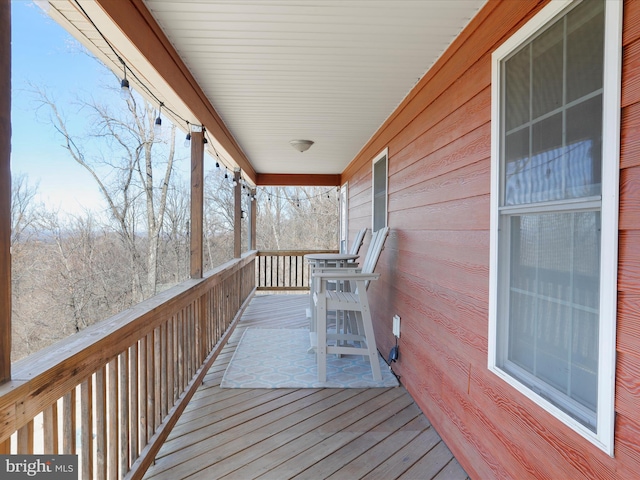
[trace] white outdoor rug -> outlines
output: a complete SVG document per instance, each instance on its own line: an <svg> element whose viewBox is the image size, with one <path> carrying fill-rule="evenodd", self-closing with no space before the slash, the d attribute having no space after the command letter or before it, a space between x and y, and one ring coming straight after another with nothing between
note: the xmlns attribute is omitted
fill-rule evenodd
<svg viewBox="0 0 640 480"><path fill-rule="evenodd" d="M379 357L382 375L382 382L373 381L370 364L367 357L346 355L339 358L335 355L327 355L327 382L317 382L316 353L308 353L309 345L309 331L305 329L271 329L247 328L243 335L221 382L221 388L350 388L395 387L399 385L397 380L383 359Z"/></svg>

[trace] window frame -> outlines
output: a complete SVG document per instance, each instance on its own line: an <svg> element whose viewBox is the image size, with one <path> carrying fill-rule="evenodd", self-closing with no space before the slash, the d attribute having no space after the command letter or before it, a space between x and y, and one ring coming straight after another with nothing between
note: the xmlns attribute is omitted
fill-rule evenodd
<svg viewBox="0 0 640 480"><path fill-rule="evenodd" d="M601 237L598 367L598 384L596 422L596 432L591 430L568 414L503 370L498 365L498 329L509 322L498 322L498 315L501 309L498 304L499 270L506 267L500 260L499 243L501 239L500 226L501 177L502 173L501 158L502 61L517 49L529 42L557 19L579 4L579 0L556 0L551 2L492 53L491 161L490 263L488 355L488 369L518 391L612 457L614 453L614 424L615 378L618 248L619 170L620 158L620 110L622 23L622 2L605 2L602 148L602 190L600 204L602 232Z"/></svg>
<svg viewBox="0 0 640 480"><path fill-rule="evenodd" d="M349 225L348 210L349 206L348 191L348 182L346 182L339 188L339 247L340 251L346 253L348 249L348 229Z"/></svg>
<svg viewBox="0 0 640 480"><path fill-rule="evenodd" d="M372 203L372 233L382 228L388 227L388 182L389 184L388 172L389 164L388 147L376 155L372 161L372 175L371 179ZM384 225L380 226L376 229L375 227L376 209L376 205L375 201L376 197L375 184L375 174L376 164L385 159L385 179L384 202Z"/></svg>

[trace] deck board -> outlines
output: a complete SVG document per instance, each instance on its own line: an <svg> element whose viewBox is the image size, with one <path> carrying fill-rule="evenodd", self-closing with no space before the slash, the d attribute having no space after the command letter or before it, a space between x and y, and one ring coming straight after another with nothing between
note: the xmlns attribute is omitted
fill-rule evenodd
<svg viewBox="0 0 640 480"><path fill-rule="evenodd" d="M308 305L308 295L258 295L251 301L231 338L214 363L144 477L153 480L172 479L280 479L291 478L313 480L323 478L343 479L372 478L466 479L467 475L404 388L350 389L220 389L220 380L246 327L281 328L307 328L305 309Z"/></svg>

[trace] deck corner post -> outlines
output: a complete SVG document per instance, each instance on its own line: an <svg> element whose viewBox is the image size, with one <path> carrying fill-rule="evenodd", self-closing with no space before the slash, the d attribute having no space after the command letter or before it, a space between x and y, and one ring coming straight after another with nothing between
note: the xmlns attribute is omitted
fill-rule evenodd
<svg viewBox="0 0 640 480"><path fill-rule="evenodd" d="M193 279L201 279L203 276L203 215L204 193L204 132L202 127L191 128L191 203L190 226L190 277Z"/></svg>
<svg viewBox="0 0 640 480"><path fill-rule="evenodd" d="M234 169L234 248L234 258L241 258L242 248L242 237L241 233L242 225L242 217L241 176L241 172L239 168Z"/></svg>
<svg viewBox="0 0 640 480"><path fill-rule="evenodd" d="M249 204L250 213L249 220L250 218L249 239L249 250L256 250L256 235L257 213L257 209L256 188L252 188L250 192L250 196L251 200Z"/></svg>
<svg viewBox="0 0 640 480"><path fill-rule="evenodd" d="M0 0L0 166L0 217L3 221L0 227L0 384L11 380L11 230L11 179L10 162L11 140L11 0Z"/></svg>

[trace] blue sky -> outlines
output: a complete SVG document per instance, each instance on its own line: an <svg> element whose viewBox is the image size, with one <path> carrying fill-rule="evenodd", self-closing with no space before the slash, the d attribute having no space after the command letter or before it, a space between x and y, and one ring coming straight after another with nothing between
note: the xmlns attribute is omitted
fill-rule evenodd
<svg viewBox="0 0 640 480"><path fill-rule="evenodd" d="M34 87L46 90L68 117L68 129L81 133L84 127L82 115L77 115L76 99L80 96L104 96L114 102L122 101L116 92L110 93L103 87L109 85L118 86L119 80L95 59L86 53L70 35L30 0L12 0L12 143L11 166L13 176L27 173L30 185L39 184L40 199L50 208L58 208L62 211L77 214L88 208L99 211L104 203L93 180L85 170L73 160L62 146L61 138L48 122L48 110L39 106L33 93Z"/></svg>

